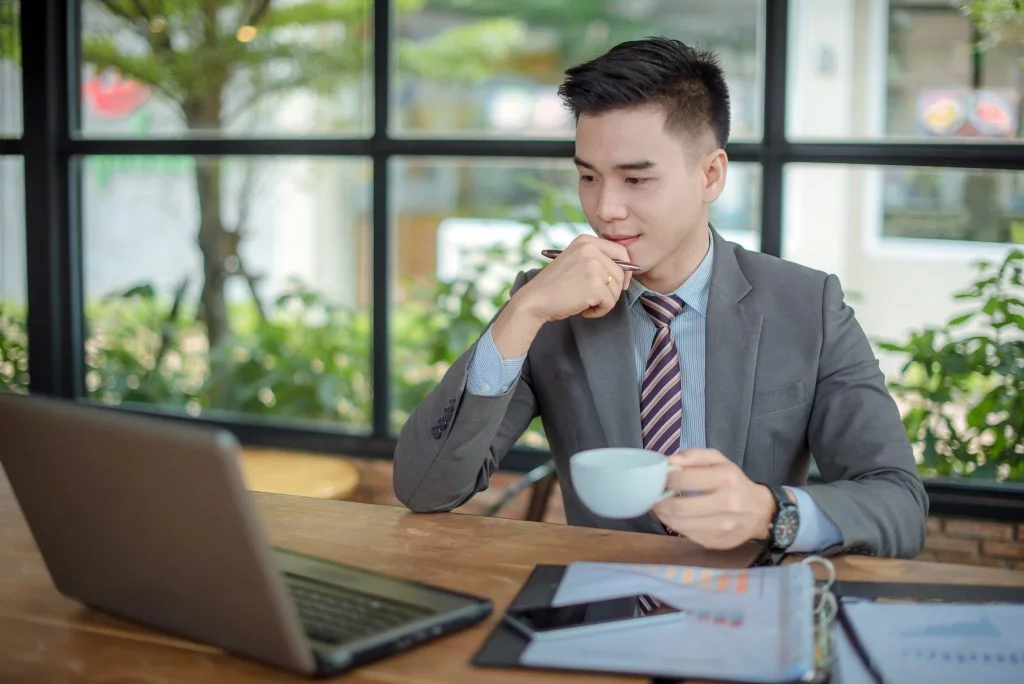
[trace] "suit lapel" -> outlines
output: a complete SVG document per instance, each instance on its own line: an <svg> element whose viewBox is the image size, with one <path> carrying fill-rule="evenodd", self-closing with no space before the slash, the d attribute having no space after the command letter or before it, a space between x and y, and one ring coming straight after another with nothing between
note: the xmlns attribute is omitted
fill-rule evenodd
<svg viewBox="0 0 1024 684"><path fill-rule="evenodd" d="M608 446L642 448L643 444L639 408L639 387L635 368L632 330L628 308L628 298L623 294L611 312L602 318L592 319L575 316L570 321L602 430ZM652 512L639 517L619 522L622 529L650 533L664 533L664 529Z"/></svg>
<svg viewBox="0 0 1024 684"><path fill-rule="evenodd" d="M713 231L715 254L710 285L706 323L705 408L706 446L722 452L728 458L742 467L752 404L758 348L762 325L762 315L743 301L752 288L736 261L735 248Z"/></svg>
<svg viewBox="0 0 1024 684"><path fill-rule="evenodd" d="M639 393L634 362L631 326L628 315L628 298L623 294L611 312L600 318L571 317L570 322L596 409L608 446L631 447L642 447L639 408Z"/></svg>
<svg viewBox="0 0 1024 684"><path fill-rule="evenodd" d="M709 291L706 326L705 403L706 447L716 449L741 466L749 425L762 316L742 301L752 288L740 268L732 245L724 240L713 230L715 254ZM633 343L627 296L622 296L612 311L603 318L591 319L575 316L569 320L607 445L643 448L639 409L639 393L633 355ZM629 522L627 526L642 531L664 531L652 513Z"/></svg>

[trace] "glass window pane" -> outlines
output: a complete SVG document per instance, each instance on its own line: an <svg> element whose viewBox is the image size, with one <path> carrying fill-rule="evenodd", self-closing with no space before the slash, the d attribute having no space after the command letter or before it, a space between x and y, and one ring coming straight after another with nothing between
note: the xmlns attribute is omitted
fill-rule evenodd
<svg viewBox="0 0 1024 684"><path fill-rule="evenodd" d="M218 134L225 136L331 134L361 135L369 133L372 120L370 0L349 0L340 3L309 0L254 3L240 0L158 3L162 13L146 12L154 3L80 1L82 33L80 60L82 101L80 133L91 136L175 137Z"/></svg>
<svg viewBox="0 0 1024 684"><path fill-rule="evenodd" d="M0 158L0 391L27 391L29 382L28 367L27 303L27 290L23 165L20 158Z"/></svg>
<svg viewBox="0 0 1024 684"><path fill-rule="evenodd" d="M654 35L667 35L718 53L731 90L733 139L755 139L761 136L763 89L763 0L694 0L683 3L673 0L646 0L642 2L582 2L578 0L530 0L511 2L488 0L428 0L422 3L397 3L396 71L391 126L400 134L481 137L571 138L574 125L555 93L566 68L592 58L623 41Z"/></svg>
<svg viewBox="0 0 1024 684"><path fill-rule="evenodd" d="M90 397L106 403L139 402L185 408L192 415L209 411L245 412L287 419L329 421L348 431L365 431L371 423L370 330L370 164L364 160L254 157L127 157L94 156L78 160L82 178L84 281L87 314L86 385Z"/></svg>
<svg viewBox="0 0 1024 684"><path fill-rule="evenodd" d="M563 247L577 234L591 232L578 202L578 172L568 160L398 158L391 169L393 206L392 236L397 246L396 285L392 310L392 428L397 431L428 391L437 383L454 360L478 337L503 301L517 271L547 264L538 254L545 247ZM711 221L723 236L757 250L760 243L760 166L740 163L730 165L727 189L712 207ZM521 442L533 446L543 446L539 424Z"/></svg>
<svg viewBox="0 0 1024 684"><path fill-rule="evenodd" d="M909 425L922 474L1008 479L1024 482L1024 467L1020 459L1024 428L1022 405L1024 338L1024 290L1021 281L1024 259L1007 269L1000 280L981 286L977 297L955 298L957 293L974 290L974 283L987 277L1024 243L1024 173L976 172L959 169L890 168L835 165L791 165L786 172L784 257L838 275L861 325L875 345L887 380L910 389L891 388ZM1005 430L1002 437L977 427L980 417ZM935 407L933 418L917 424L918 408ZM912 350L931 365L910 364ZM883 342L907 348L904 352L882 348ZM929 427L937 438L933 442L924 435ZM980 272L977 261L993 264Z"/></svg>
<svg viewBox="0 0 1024 684"><path fill-rule="evenodd" d="M912 3L883 0L838 0L826 3L809 0L790 1L790 70L787 125L789 137L808 139L889 138L940 141L1019 140L1022 136L1021 108L1024 85L1024 10L1010 11L994 24L998 32L976 31L971 18L959 12L953 2Z"/></svg>
<svg viewBox="0 0 1024 684"><path fill-rule="evenodd" d="M0 0L0 137L19 137L22 131L21 54L20 31L20 0Z"/></svg>

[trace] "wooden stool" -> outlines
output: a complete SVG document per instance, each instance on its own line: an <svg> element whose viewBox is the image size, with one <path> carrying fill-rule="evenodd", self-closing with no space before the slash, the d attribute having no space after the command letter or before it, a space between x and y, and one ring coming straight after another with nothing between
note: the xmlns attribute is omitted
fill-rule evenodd
<svg viewBox="0 0 1024 684"><path fill-rule="evenodd" d="M256 448L245 448L239 461L248 490L329 499L347 499L353 495L359 483L359 471L354 465L338 457L301 452Z"/></svg>

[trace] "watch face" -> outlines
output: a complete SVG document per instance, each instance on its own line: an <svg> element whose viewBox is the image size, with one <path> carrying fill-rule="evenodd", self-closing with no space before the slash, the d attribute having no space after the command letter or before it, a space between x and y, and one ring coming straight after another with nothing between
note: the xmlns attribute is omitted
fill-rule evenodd
<svg viewBox="0 0 1024 684"><path fill-rule="evenodd" d="M778 514L773 530L773 540L776 545L784 548L790 546L796 539L799 523L799 518L798 509L794 506L785 506Z"/></svg>

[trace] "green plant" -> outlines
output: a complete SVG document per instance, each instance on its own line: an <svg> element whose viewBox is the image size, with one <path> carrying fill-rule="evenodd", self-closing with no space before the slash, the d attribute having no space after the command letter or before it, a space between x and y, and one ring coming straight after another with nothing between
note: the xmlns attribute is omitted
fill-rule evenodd
<svg viewBox="0 0 1024 684"><path fill-rule="evenodd" d="M1024 481L1024 279L1024 252L1013 250L1001 264L979 263L977 279L954 298L972 304L968 310L949 319L945 325L914 331L904 343L883 342L880 348L906 356L902 379L889 384L895 395L905 403L904 424L909 437L919 448L922 472L929 475L982 477L999 480Z"/></svg>
<svg viewBox="0 0 1024 684"><path fill-rule="evenodd" d="M0 60L8 60L20 64L21 52L20 29L20 3L16 0L0 0Z"/></svg>
<svg viewBox="0 0 1024 684"><path fill-rule="evenodd" d="M295 279L284 293L263 311L253 300L228 307L230 333L210 348L204 326L187 302L188 281L181 282L170 301L162 301L151 284L141 283L89 305L86 346L87 388L90 397L108 403L137 402L185 407L191 415L218 410L297 419L317 420L364 427L372 421L371 322L369 311L339 305ZM526 227L517 243L491 245L470 255L457 278L402 283L402 302L392 309L392 427L397 430L463 351L477 338L508 296L510 282L490 292L479 283L497 263L517 271L541 265L536 245L553 241L550 231L558 226L586 221L574 200L555 187L527 176L518 180L536 195L528 211L512 212L512 218ZM547 444L538 420L524 434L521 443L543 449ZM0 349L12 348L19 338L0 327Z"/></svg>
<svg viewBox="0 0 1024 684"><path fill-rule="evenodd" d="M87 305L86 386L89 397L108 404L139 403L184 407L192 416L214 409L296 419L327 421L364 428L372 421L371 319L368 311L339 305L297 280L263 311L253 299L227 308L231 332L210 348L206 330L188 299L189 282L183 279L169 301L160 298L152 284L140 283ZM518 271L541 265L536 243L551 244L550 231L558 226L586 221L574 200L555 187L526 176L519 180L537 195L528 212L515 212L515 219L526 227L521 240L513 244L496 244L477 251L457 278L403 283L403 301L392 310L392 427L396 430L453 363L479 335L508 296L510 282L491 292L480 286L481 280L497 263ZM24 307L0 306L0 388L25 390L28 382ZM524 434L521 443L543 449L547 444L538 420Z"/></svg>
<svg viewBox="0 0 1024 684"><path fill-rule="evenodd" d="M28 390L29 377L28 372L28 345L25 307L7 304L0 302L0 390L23 392Z"/></svg>
<svg viewBox="0 0 1024 684"><path fill-rule="evenodd" d="M273 109L282 94L301 92L345 100L362 81L372 17L365 0L203 0L87 0L88 11L105 19L104 28L84 33L81 43L83 61L101 73L110 72L146 87L177 116L187 129L209 135ZM259 275L249 271L240 248L249 231L243 210L232 222L225 209L228 182L225 161L214 157L200 157L193 162L199 219L197 242L202 256L203 272L198 311L213 347L232 334L225 288L228 280L239 275L250 282ZM398 75L472 83L490 77L512 57L526 40L526 28L520 21L508 17L487 19L443 30L430 39L413 42L395 41L403 72ZM425 0L395 0L395 12L409 14L422 9ZM0 46L10 53L15 49L13 34L0 22Z"/></svg>

